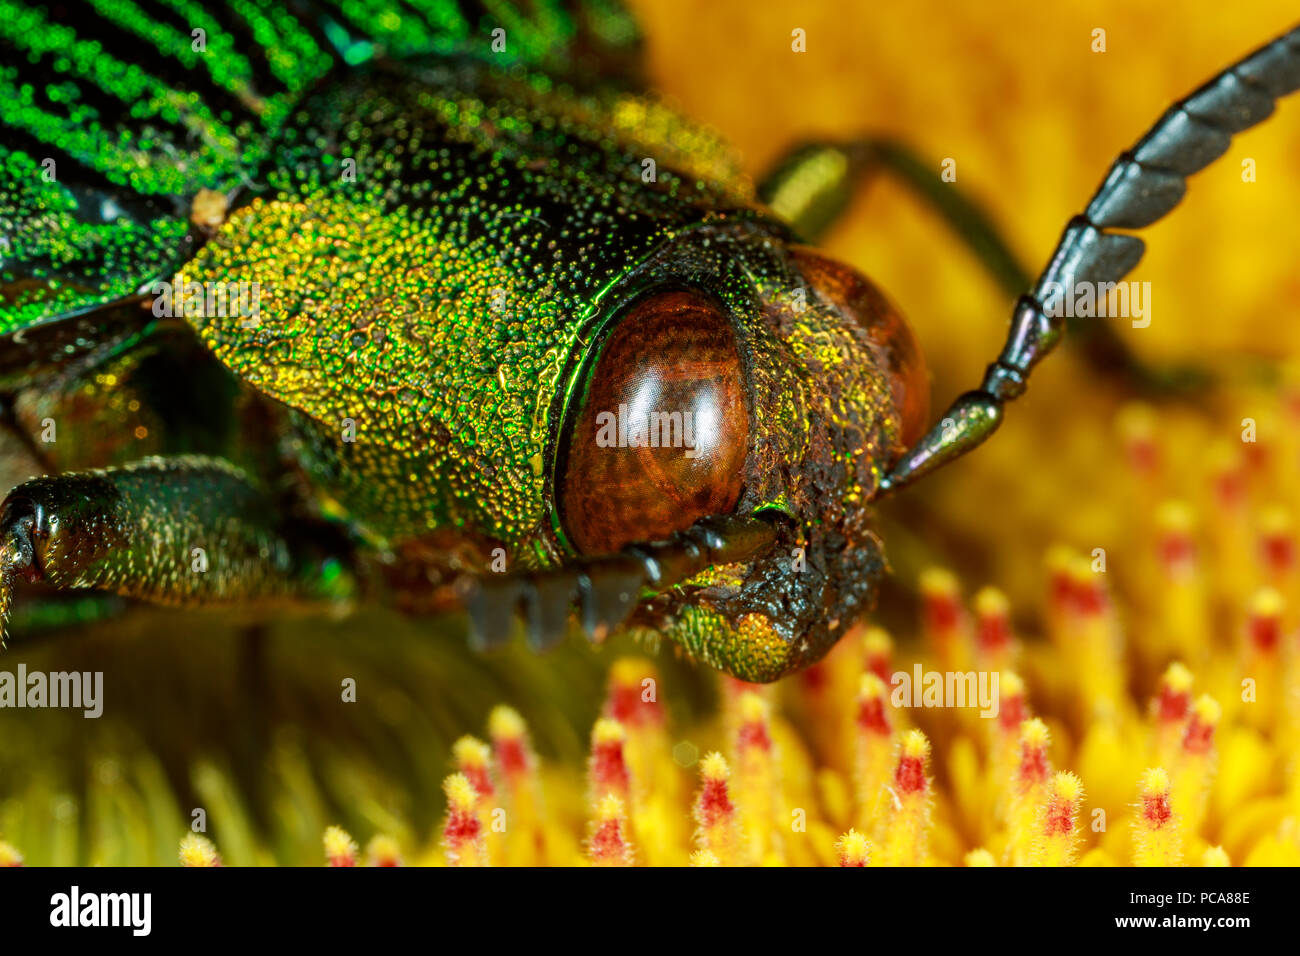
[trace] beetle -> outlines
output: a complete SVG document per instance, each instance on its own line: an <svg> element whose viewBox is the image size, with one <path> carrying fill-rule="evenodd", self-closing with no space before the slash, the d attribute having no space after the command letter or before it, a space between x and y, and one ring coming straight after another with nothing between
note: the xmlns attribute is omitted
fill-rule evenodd
<svg viewBox="0 0 1300 956"><path fill-rule="evenodd" d="M475 643L488 648L509 636L516 613L538 649L564 638L573 610L595 640L622 626L663 634L700 661L748 681L772 681L817 661L871 606L885 567L871 504L981 444L1064 331L1053 290L1122 279L1144 253L1134 230L1160 219L1182 199L1186 180L1300 85L1300 29L1263 46L1173 106L1131 150L1121 154L1036 281L1020 278L973 209L896 144L876 140L802 145L755 190L718 140L639 90L635 26L605 0L507 6L438 0L421 16L396 3L361 24L350 5L301 0L282 8L158 4L157 22L114 2L15 9L0 21L0 44L20 79L5 79L0 194L0 380L8 442L38 475L15 485L0 506L0 617L7 619L17 581L39 582L47 591L92 588L146 601L198 607L331 608L384 599L414 613L468 606ZM981 381L928 427L927 383L919 347L896 309L867 278L809 245L843 207L849 186L869 168L888 168L928 193L950 220L979 234L1020 294L1004 347Z"/></svg>

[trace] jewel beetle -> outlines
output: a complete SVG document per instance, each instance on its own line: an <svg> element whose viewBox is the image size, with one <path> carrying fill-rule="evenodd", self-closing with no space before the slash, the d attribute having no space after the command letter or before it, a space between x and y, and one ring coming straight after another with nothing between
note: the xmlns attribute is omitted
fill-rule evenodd
<svg viewBox="0 0 1300 956"><path fill-rule="evenodd" d="M516 6L455 0L357 5L311 0L221 4L95 2L3 5L0 86L0 393L13 486L0 509L0 612L7 620L19 582L36 582L49 596L86 587L150 602L200 607L331 609L379 599L418 614L467 605L475 642L488 647L510 635L517 615L531 644L547 648L565 636L574 614L593 639L628 626L666 636L701 661L749 681L772 681L819 659L871 606L885 567L871 503L981 444L1065 329L1052 290L1122 279L1144 253L1133 231L1164 217L1182 198L1186 181L1300 84L1300 30L1268 43L1175 104L1110 170L1035 282L1010 273L1020 295L1005 344L982 380L931 423L922 353L895 307L867 278L812 246L865 169L885 168L910 181L953 222L983 230L972 209L894 142L806 143L754 188L721 142L642 91L635 24L608 0L541 0Z"/></svg>

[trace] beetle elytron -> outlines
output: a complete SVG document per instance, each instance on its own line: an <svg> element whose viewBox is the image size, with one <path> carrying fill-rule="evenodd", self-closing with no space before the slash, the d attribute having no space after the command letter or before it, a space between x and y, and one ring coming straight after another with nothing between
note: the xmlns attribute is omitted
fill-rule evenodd
<svg viewBox="0 0 1300 956"><path fill-rule="evenodd" d="M979 388L963 395L928 433L924 367L908 329L868 280L805 245L838 209L851 180L870 164L910 168L887 143L814 144L797 151L755 195L717 141L633 89L637 33L607 0L509 4L446 0L358 6L320 2L147 5L0 4L0 234L0 381L8 440L28 462L0 515L0 612L7 616L17 580L185 605L330 605L379 596L417 612L467 600L478 639L491 644L523 613L530 642L545 647L564 635L573 606L593 637L625 623L661 631L699 659L748 680L770 681L818 659L869 606L884 566L868 503L983 442L1062 330L1043 304L1048 283L1117 281L1136 265L1144 245L1124 232L1156 221L1181 200L1185 181L1300 84L1300 30L1266 45L1176 105L1116 164L1033 288L1022 282L1006 345ZM623 423L614 442L595 442L602 418L618 411L668 427L695 416L691 451ZM228 288L257 289L256 309L222 307Z"/></svg>

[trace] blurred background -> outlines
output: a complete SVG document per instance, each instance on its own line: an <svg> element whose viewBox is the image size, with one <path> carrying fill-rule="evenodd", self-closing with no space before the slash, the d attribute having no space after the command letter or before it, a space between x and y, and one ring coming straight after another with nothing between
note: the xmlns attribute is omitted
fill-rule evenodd
<svg viewBox="0 0 1300 956"><path fill-rule="evenodd" d="M1284 2L1251 4L1247 12L1211 3L1161 4L915 3L849 5L833 3L707 5L657 0L635 5L646 31L653 80L687 115L715 126L741 151L748 172L759 177L792 141L870 132L898 137L935 162L955 158L958 186L985 207L1031 275L1043 268L1069 218L1083 209L1117 154L1132 145L1171 104L1237 58L1296 24L1296 7ZM1243 380L1252 377L1247 355L1283 360L1300 354L1297 202L1300 192L1300 107L1284 100L1273 120L1238 138L1223 159L1191 179L1186 199L1170 217L1141 233L1149 252L1129 280L1151 282L1153 306L1150 328L1116 324L1125 343L1150 362L1202 364ZM993 444L907 494L927 526L972 552L987 577L1022 598L1035 584L1042 551L1057 540L1104 545L1121 518L1104 490L1117 465L1107 441L1123 390L1101 379L1066 347L1037 369L1028 393L1013 406ZM852 212L824 241L824 248L864 271L893 298L918 335L933 375L932 412L977 383L1001 347L1012 303L930 209L894 181L882 177L860 192ZM808 53L790 53L790 30L807 30ZM1257 182L1242 182L1242 159L1256 161ZM1106 53L1092 53L1092 32L1106 30ZM1219 422L1229 438L1238 435L1240 420Z"/></svg>
<svg viewBox="0 0 1300 956"><path fill-rule="evenodd" d="M68 712L5 711L0 719L0 833L36 863L172 863L194 807L205 807L212 835L229 864L316 860L323 826L339 821L359 835L382 831L414 846L431 840L444 807L439 787L456 737L482 728L491 705L507 701L527 718L539 751L558 766L580 767L604 693L606 666L631 643L593 650L578 642L542 659L514 650L489 660L468 654L461 621L412 622L379 610L341 621L287 621L253 629L214 615L148 611L56 635L11 641L0 668L105 671L105 718L94 722ZM957 186L985 207L1031 274L1041 269L1069 217L1081 210L1117 153L1129 147L1173 101L1243 54L1296 24L1295 4L1277 0L1236 7L1206 0L1170 5L1100 0L1086 4L909 2L905 4L646 0L632 3L646 35L650 82L671 102L733 143L756 178L797 140L871 133L897 136L934 161L956 160ZM1133 512L1120 501L1131 490L1115 416L1131 395L1065 347L1043 366L991 445L886 504L883 517L896 579L885 596L884 621L914 621L916 576L931 563L953 567L969 591L994 583L1008 594L1023 632L1034 632L1044 584L1043 555L1053 543L1124 553ZM1118 325L1123 340L1150 362L1198 363L1227 375L1232 387L1161 415L1161 426L1194 437L1171 444L1193 463L1216 441L1238 441L1243 407L1272 392L1253 358L1281 367L1299 353L1300 100L1291 100L1270 121L1238 138L1228 155L1192 180L1187 198L1168 220L1142 233L1150 251L1130 279L1152 283L1152 322L1145 330ZM933 410L976 383L1000 347L1012 303L932 212L896 183L881 177L862 190L824 247L869 275L895 300L918 334L933 376ZM657 656L674 725L687 726L716 705L712 677L680 662L667 647ZM791 29L806 30L807 53L791 53ZM340 703L341 681L357 681L357 703ZM1241 181L1244 158L1255 160L1257 182ZM1091 51L1097 28L1106 30L1106 52Z"/></svg>

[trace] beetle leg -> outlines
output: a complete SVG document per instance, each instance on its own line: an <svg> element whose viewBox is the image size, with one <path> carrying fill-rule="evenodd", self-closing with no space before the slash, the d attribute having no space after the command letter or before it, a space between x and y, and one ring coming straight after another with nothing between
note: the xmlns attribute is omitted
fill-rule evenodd
<svg viewBox="0 0 1300 956"><path fill-rule="evenodd" d="M933 164L902 143L888 138L866 138L839 143L823 142L807 143L792 150L759 185L759 196L802 237L816 242L847 209L856 185L876 171L889 172L939 214L1011 300L1031 286L1032 277L1009 246L987 211L957 186L944 180ZM1072 342L1092 365L1152 393L1198 391L1209 385L1210 375L1195 367L1162 367L1145 365L1109 323L1073 316L1066 319Z"/></svg>
<svg viewBox="0 0 1300 956"><path fill-rule="evenodd" d="M37 384L72 381L139 342L160 322L145 306L146 298L137 296L106 304L70 312L0 336L0 389L15 391Z"/></svg>
<svg viewBox="0 0 1300 956"><path fill-rule="evenodd" d="M858 185L876 172L890 173L932 206L971 248L1001 286L1014 296L1027 287L1030 278L984 209L967 194L942 178L932 163L903 143L887 137L869 137L840 142L815 141L795 146L758 185L758 196L805 240L817 243L846 212Z"/></svg>
<svg viewBox="0 0 1300 956"><path fill-rule="evenodd" d="M265 601L286 604L340 600L349 596L353 582L344 562L301 529L287 530L276 506L241 470L220 459L192 456L152 458L119 468L69 473L32 479L12 489L0 507L0 640L16 577L38 580L58 589L95 588L154 603L191 606Z"/></svg>
<svg viewBox="0 0 1300 956"><path fill-rule="evenodd" d="M1106 230L1144 228L1166 215L1181 200L1186 188L1185 179L1226 152L1232 136L1270 116L1276 99L1300 88L1300 31L1299 27L1252 53L1171 107L1131 149L1118 157L1084 212L1070 221L1049 263L1030 292L1021 296L1014 310L1008 336L1000 357L988 368L981 386L960 396L931 430L899 459L881 482L881 492L897 489L983 443L1001 423L1004 404L1022 395L1033 367L1060 342L1063 321L1048 304L1059 291L1076 285L1119 281L1134 268L1145 251L1144 243L1138 237Z"/></svg>

